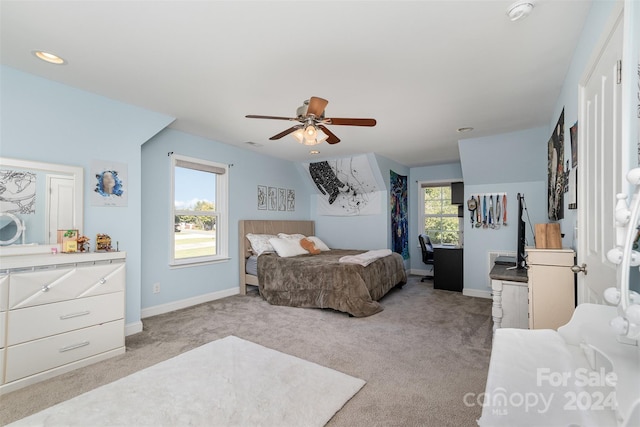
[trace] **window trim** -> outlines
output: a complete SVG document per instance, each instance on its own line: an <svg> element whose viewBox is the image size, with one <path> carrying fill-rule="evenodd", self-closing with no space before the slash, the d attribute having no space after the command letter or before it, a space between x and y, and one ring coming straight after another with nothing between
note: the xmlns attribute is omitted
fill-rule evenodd
<svg viewBox="0 0 640 427"><path fill-rule="evenodd" d="M229 260L228 249L229 236L228 219L229 169L228 165L203 159L176 154L171 154L170 171L170 212L168 229L169 233L169 267L186 267L220 262ZM216 217L216 255L211 256L186 258L175 260L175 216L183 211L175 209L175 170L176 166L204 171L216 174L215 211L210 215ZM209 215L208 211L205 215Z"/></svg>
<svg viewBox="0 0 640 427"><path fill-rule="evenodd" d="M452 179L443 181L439 180L435 181L418 181L418 204L419 208L417 229L420 234L424 233L424 227L426 215L425 214L425 193L423 189L427 187L438 187L449 186L455 182L461 182L461 179ZM460 246L463 244L464 218L459 218L456 213L455 216L458 220L458 245ZM455 215L444 215L444 217L451 217ZM434 244L434 246L439 246L442 244Z"/></svg>

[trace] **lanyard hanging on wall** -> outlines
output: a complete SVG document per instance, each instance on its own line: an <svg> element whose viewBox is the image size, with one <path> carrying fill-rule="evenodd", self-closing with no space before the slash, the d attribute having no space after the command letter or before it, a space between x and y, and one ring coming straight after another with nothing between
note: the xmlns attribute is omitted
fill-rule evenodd
<svg viewBox="0 0 640 427"><path fill-rule="evenodd" d="M488 227L487 220L487 199L485 194L483 197L483 228L487 228Z"/></svg>
<svg viewBox="0 0 640 427"><path fill-rule="evenodd" d="M505 193L503 196L503 211L504 209L503 221L502 225L505 226L507 226L507 197Z"/></svg>
<svg viewBox="0 0 640 427"><path fill-rule="evenodd" d="M500 199L500 195L498 193L496 196L496 205L495 210L496 208L495 215L495 221L494 228L499 230L500 226L500 222L502 214L501 207Z"/></svg>

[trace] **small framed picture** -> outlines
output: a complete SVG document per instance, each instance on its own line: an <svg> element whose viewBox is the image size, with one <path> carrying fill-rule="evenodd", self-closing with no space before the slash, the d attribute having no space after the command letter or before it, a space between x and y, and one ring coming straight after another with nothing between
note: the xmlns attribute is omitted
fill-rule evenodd
<svg viewBox="0 0 640 427"><path fill-rule="evenodd" d="M262 185L258 185L257 188L257 208L260 210L267 210L267 187Z"/></svg>
<svg viewBox="0 0 640 427"><path fill-rule="evenodd" d="M117 162L98 160L93 160L91 167L92 172L90 176L95 176L95 180L93 183L93 190L91 200L92 206L126 207L128 203L128 194L127 187L128 183L127 164Z"/></svg>
<svg viewBox="0 0 640 427"><path fill-rule="evenodd" d="M278 211L285 211L286 209L286 189L280 188L278 190Z"/></svg>
<svg viewBox="0 0 640 427"><path fill-rule="evenodd" d="M277 188L275 187L268 187L268 210L277 210L278 200Z"/></svg>
<svg viewBox="0 0 640 427"><path fill-rule="evenodd" d="M295 211L295 190L291 189L287 189L287 211Z"/></svg>

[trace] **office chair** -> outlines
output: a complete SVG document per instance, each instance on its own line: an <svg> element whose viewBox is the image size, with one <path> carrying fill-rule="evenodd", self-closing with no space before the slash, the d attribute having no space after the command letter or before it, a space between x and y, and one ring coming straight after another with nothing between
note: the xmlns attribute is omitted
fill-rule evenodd
<svg viewBox="0 0 640 427"><path fill-rule="evenodd" d="M433 246L428 235L424 234L419 234L419 242L421 247L422 255L422 260L424 264L432 266L432 276L424 276L421 280L421 283L429 279L433 279L433 275L434 257L434 251Z"/></svg>

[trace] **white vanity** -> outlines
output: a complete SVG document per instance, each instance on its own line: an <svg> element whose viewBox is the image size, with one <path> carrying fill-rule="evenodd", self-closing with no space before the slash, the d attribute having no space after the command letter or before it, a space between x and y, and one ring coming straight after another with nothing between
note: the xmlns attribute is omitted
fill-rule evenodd
<svg viewBox="0 0 640 427"><path fill-rule="evenodd" d="M48 254L10 256L0 257L0 395L65 372L124 353L125 275L125 252L107 252L102 253Z"/></svg>

